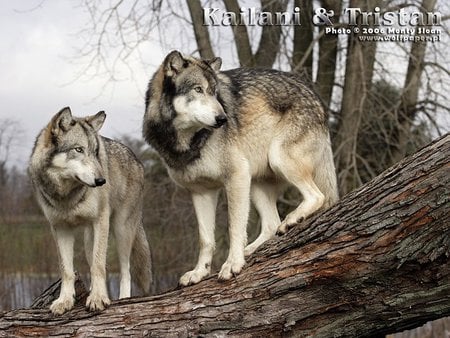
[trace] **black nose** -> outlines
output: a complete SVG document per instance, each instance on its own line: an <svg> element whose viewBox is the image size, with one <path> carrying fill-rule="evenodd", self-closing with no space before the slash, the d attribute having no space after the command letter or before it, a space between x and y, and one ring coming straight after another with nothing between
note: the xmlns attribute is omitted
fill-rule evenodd
<svg viewBox="0 0 450 338"><path fill-rule="evenodd" d="M96 178L95 181L95 185L97 186L101 186L105 184L106 182L107 181L103 178Z"/></svg>
<svg viewBox="0 0 450 338"><path fill-rule="evenodd" d="M216 123L215 128L219 128L220 127L227 122L227 117L224 115L217 115L215 119Z"/></svg>

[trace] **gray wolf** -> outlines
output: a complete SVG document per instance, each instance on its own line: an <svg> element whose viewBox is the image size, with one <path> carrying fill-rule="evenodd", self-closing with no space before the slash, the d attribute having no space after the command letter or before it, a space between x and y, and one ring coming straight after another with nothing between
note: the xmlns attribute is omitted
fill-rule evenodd
<svg viewBox="0 0 450 338"><path fill-rule="evenodd" d="M181 277L180 284L185 285L197 283L210 273L212 256L215 248L214 232L215 224L215 211L219 189L224 186L227 197L230 245L228 256L219 273L219 279L227 280L241 271L245 263L245 256L254 252L259 246L278 232L285 233L289 227L306 218L318 210L331 206L338 198L336 177L327 122L327 114L317 96L295 74L266 69L252 69L240 68L220 72L221 59L204 60L182 55L179 51L172 51L165 59L150 81L146 97L146 109L143 124L143 134L148 143L160 154L173 180L190 191L199 226L200 249L197 265ZM277 198L288 185L296 186L304 200L281 222L276 206ZM261 219L261 232L255 241L247 246L246 230L250 205L252 201Z"/></svg>
<svg viewBox="0 0 450 338"><path fill-rule="evenodd" d="M98 131L102 126L106 117L104 112L82 118L73 117L70 108L64 108L54 116L37 137L29 164L29 173L37 200L50 224L59 254L62 283L60 295L52 304L50 308L54 314L61 314L71 309L74 305L74 273L73 262L74 230L80 226L84 226L84 241L87 260L90 266L91 280L91 290L85 306L92 311L100 311L110 304L106 283L106 258L108 237L110 225L116 239L120 268L120 298L130 297L131 289L130 264L139 285L144 292L148 293L151 281L151 264L149 247L142 223L142 209L144 177L142 165L130 149L120 143L99 135Z"/></svg>

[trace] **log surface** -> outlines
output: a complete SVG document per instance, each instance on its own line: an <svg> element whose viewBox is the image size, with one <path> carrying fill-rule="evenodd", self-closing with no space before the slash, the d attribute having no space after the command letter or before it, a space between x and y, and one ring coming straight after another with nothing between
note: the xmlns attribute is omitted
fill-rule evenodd
<svg viewBox="0 0 450 338"><path fill-rule="evenodd" d="M388 170L361 188L347 195L332 208L311 218L290 231L285 236L271 240L250 257L242 273L229 282L218 282L215 275L196 285L155 296L117 301L103 313L89 313L81 306L57 318L46 309L22 309L0 314L0 337L21 336L74 336L81 337L122 336L189 337L193 336L300 337L336 337L375 336L419 326L427 321L450 315L450 207L450 135L447 134Z"/></svg>

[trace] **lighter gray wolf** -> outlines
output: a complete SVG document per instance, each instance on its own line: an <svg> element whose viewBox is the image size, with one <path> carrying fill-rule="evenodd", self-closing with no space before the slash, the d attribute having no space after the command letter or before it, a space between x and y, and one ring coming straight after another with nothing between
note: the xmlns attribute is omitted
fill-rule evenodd
<svg viewBox="0 0 450 338"><path fill-rule="evenodd" d="M173 180L190 191L199 226L200 250L197 264L193 270L186 273L180 278L180 285L196 284L210 273L212 257L215 247L215 211L220 188L224 187L227 196L230 245L228 256L219 273L219 279L226 280L239 273L245 264L245 258L278 232L285 233L288 228L319 210L330 206L338 200L336 177L327 122L327 113L317 96L299 79L299 75L267 69L240 68L220 72L221 59L204 60L186 56L174 50L165 59L150 81L146 97L146 109L143 124L143 134L148 143L160 154ZM304 200L281 222L276 205L277 199L288 185L296 186ZM261 232L254 242L247 245L247 224L251 200L261 219Z"/></svg>
<svg viewBox="0 0 450 338"><path fill-rule="evenodd" d="M106 257L110 224L116 240L120 267L120 298L130 297L131 291L130 265L137 282L144 293L148 293L151 281L151 265L150 252L142 221L142 214L144 179L143 167L132 151L120 143L99 135L98 131L102 126L106 117L104 112L82 118L73 117L70 108L64 108L54 116L37 137L29 165L29 173L37 200L50 224L59 255L62 283L60 294L50 307L53 314L61 314L71 309L74 305L75 296L73 259L74 251L74 230L80 226L84 226L84 241L86 258L90 266L91 280L91 289L85 306L92 311L100 311L110 304L106 283Z"/></svg>

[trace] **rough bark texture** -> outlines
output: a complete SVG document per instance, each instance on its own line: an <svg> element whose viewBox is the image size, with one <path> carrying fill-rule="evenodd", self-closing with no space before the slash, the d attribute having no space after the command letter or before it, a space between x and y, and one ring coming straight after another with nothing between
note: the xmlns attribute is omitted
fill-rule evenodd
<svg viewBox="0 0 450 338"><path fill-rule="evenodd" d="M242 273L231 281L219 283L214 276L196 285L156 296L114 302L110 308L99 314L91 313L80 307L60 317L51 316L48 309L28 309L11 311L0 315L0 337L19 336L153 336L176 337L199 336L207 337L227 335L252 337L256 336L337 337L375 336L418 326L427 321L450 314L450 222L449 203L450 135L448 134L412 156L402 161L359 189L347 195L335 206L293 229L285 236L273 239L251 257Z"/></svg>
<svg viewBox="0 0 450 338"><path fill-rule="evenodd" d="M335 72L337 61L339 36L335 34L324 34L319 41L319 58L316 82L316 88L320 97L321 97L327 107L330 107L333 89L335 82ZM328 10L333 10L335 14L333 18L335 22L339 22L339 19L342 5L341 1L323 0L321 5ZM320 32L322 32L326 27L320 27Z"/></svg>
<svg viewBox="0 0 450 338"><path fill-rule="evenodd" d="M214 53L212 47L208 30L208 26L203 25L203 15L202 6L199 0L188 0L187 2L190 14L192 19L192 23L197 44L199 53L201 58L208 59L214 58Z"/></svg>
<svg viewBox="0 0 450 338"><path fill-rule="evenodd" d="M372 41L370 42L359 41L358 35L350 35L348 41L344 89L343 94L341 111L338 117L339 118L336 138L334 143L336 144L335 155L337 162L337 171L339 174L338 180L340 193L344 195L361 185L362 181L358 172L356 157L357 140L360 129L361 119L364 113L366 104L371 87L375 60L376 48L376 43ZM361 8L362 11L367 11L380 5L381 0L351 0L350 7L355 8Z"/></svg>
<svg viewBox="0 0 450 338"><path fill-rule="evenodd" d="M399 126L397 132L397 138L393 152L393 161L396 162L405 156L407 149L407 144L411 137L413 121L415 121L418 111L417 106L419 94L419 91L422 87L422 83L421 79L425 63L427 41L419 41L412 44L410 52L408 66L402 94L398 109L398 120ZM423 0L422 5L420 9L422 13L433 12L437 1L435 0Z"/></svg>
<svg viewBox="0 0 450 338"><path fill-rule="evenodd" d="M254 67L254 58L251 47L247 29L247 25L236 25L231 27L232 28L235 40L236 49L241 67ZM240 6L237 0L224 0L227 11L235 13L237 18L239 17L240 11Z"/></svg>
<svg viewBox="0 0 450 338"><path fill-rule="evenodd" d="M295 0L294 7L300 7L300 19L301 25L294 26L294 34L292 62L292 68L297 70L301 73L304 80L308 82L312 82L313 75L312 71L313 59L314 27L312 22L313 8L313 3L310 1Z"/></svg>
<svg viewBox="0 0 450 338"><path fill-rule="evenodd" d="M272 67L276 59L279 49L279 45L281 37L281 31L282 33L281 25L266 25L262 27L261 37L257 50L254 57L255 59L255 65L258 67ZM287 3L286 1L261 0L261 11L273 13L285 11Z"/></svg>

